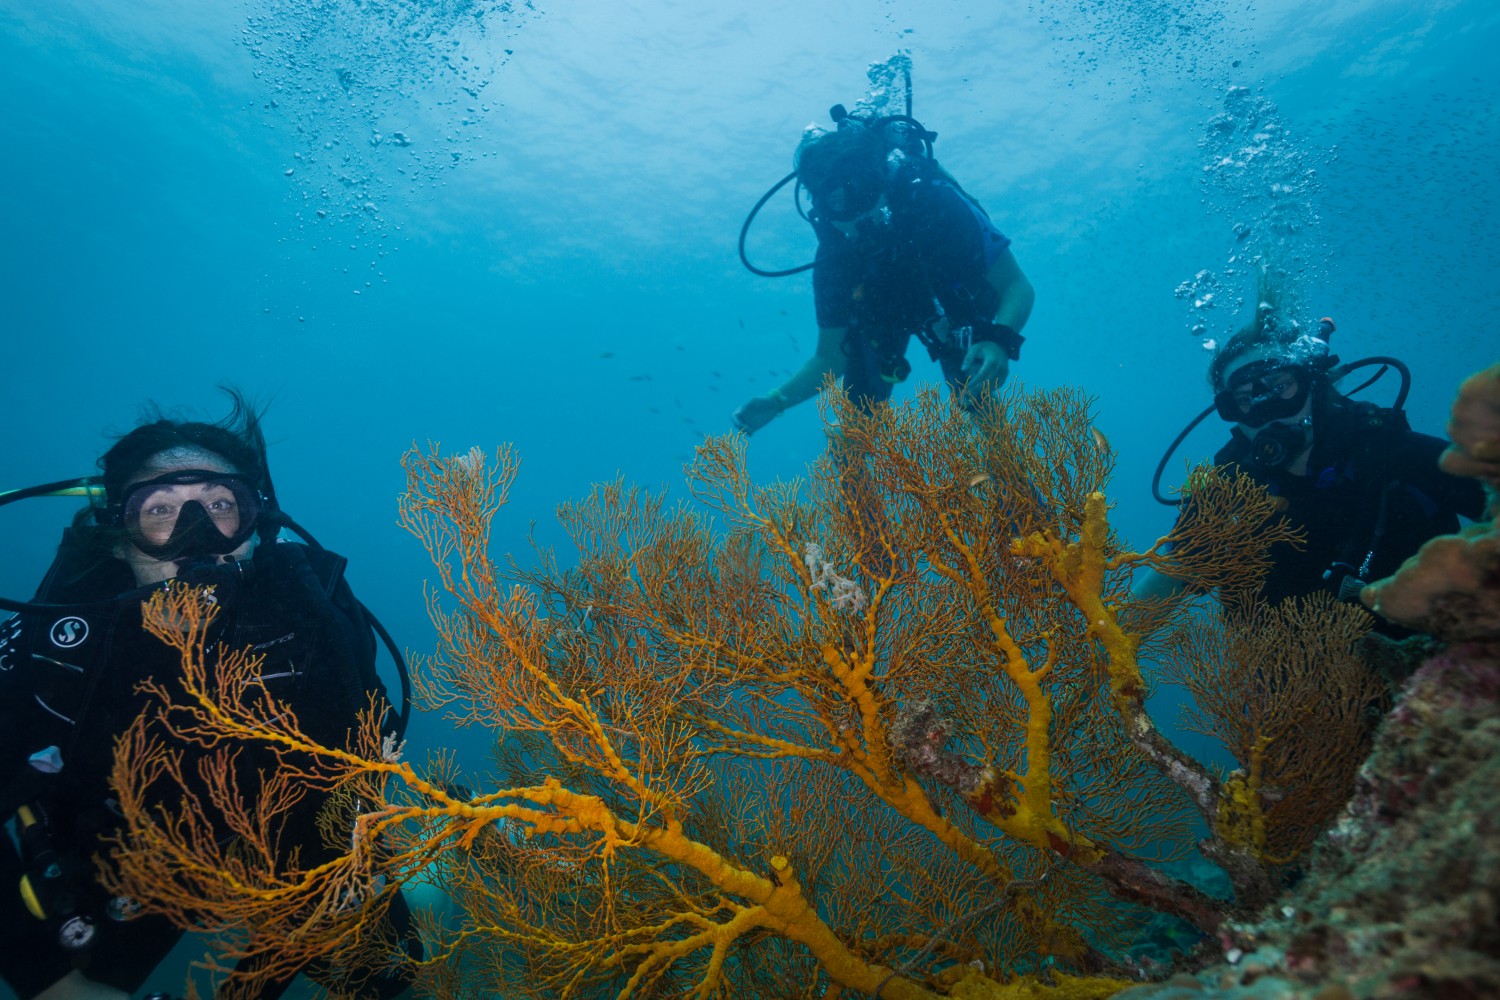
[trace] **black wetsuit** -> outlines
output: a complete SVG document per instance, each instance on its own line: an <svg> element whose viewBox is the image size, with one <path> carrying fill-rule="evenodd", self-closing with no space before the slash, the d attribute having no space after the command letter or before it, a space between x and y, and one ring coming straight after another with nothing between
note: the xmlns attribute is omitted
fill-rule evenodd
<svg viewBox="0 0 1500 1000"><path fill-rule="evenodd" d="M849 328L843 348L849 360L843 382L852 399L863 405L888 399L894 384L880 376L896 358L904 358L911 337L945 314L954 330L992 320L998 307L997 295L987 279L989 269L1010 244L974 202L934 169L914 169L911 175L896 178L887 191L890 224L852 240L826 221L816 223L819 244L814 271L814 294L819 328ZM939 363L950 386L961 381L961 366L968 344L954 338L942 343L928 343L929 353Z"/></svg>
<svg viewBox="0 0 1500 1000"><path fill-rule="evenodd" d="M1307 536L1301 549L1282 543L1272 549L1273 566L1261 588L1257 600L1269 603L1326 589L1337 593L1343 577L1353 575L1368 582L1390 575L1427 540L1459 529L1459 516L1478 519L1484 507L1484 492L1476 480L1453 476L1437 468L1445 441L1410 430L1404 414L1331 394L1316 405L1313 414L1313 445L1305 476L1257 468L1248 460L1250 440L1236 428L1232 440L1214 457L1220 467L1247 472L1286 502L1285 516Z"/></svg>
<svg viewBox="0 0 1500 1000"><path fill-rule="evenodd" d="M124 921L110 918L111 901L95 878L93 857L106 849L103 839L119 827L108 782L114 740L149 703L134 685L146 676L169 682L181 673L177 653L142 630L140 604L147 590L136 587L127 566L118 560L85 558L87 536L72 528L35 602L73 607L17 614L0 630L0 819L8 819L23 805L46 813L52 847L69 870L70 909L92 920L97 930L88 946L72 950L59 944L56 928L32 917L17 890L23 863L10 836L0 844L0 975L26 1000L75 968L93 980L130 992L136 991L182 935L161 916L145 915ZM207 641L235 649L254 647L266 657L260 673L271 694L292 706L305 733L326 745L344 746L369 693L386 694L374 674L375 642L368 619L343 577L344 558L289 541L260 545L243 575L211 569L222 609ZM325 852L316 824L317 798L311 797L284 820L282 843L302 846L304 864ZM406 984L391 978L359 991L364 996L392 996ZM245 775L275 760L253 752L241 757ZM399 898L391 908L392 919L404 928L410 916ZM407 932L409 950L420 947ZM273 986L263 996L280 995Z"/></svg>

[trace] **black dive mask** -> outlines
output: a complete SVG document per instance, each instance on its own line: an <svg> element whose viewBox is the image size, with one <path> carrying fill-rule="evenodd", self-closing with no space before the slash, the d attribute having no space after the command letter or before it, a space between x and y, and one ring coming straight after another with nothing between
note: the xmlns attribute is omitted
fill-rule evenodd
<svg viewBox="0 0 1500 1000"><path fill-rule="evenodd" d="M846 163L839 166L830 180L812 193L814 208L822 218L831 222L849 222L871 211L877 204L884 190L883 172L874 163Z"/></svg>
<svg viewBox="0 0 1500 1000"><path fill-rule="evenodd" d="M1280 470L1287 466L1308 447L1310 440L1310 430L1306 421L1289 424L1274 424L1256 432L1251 440L1248 458L1255 467L1266 470Z"/></svg>
<svg viewBox="0 0 1500 1000"><path fill-rule="evenodd" d="M1253 428L1259 428L1270 422L1296 416L1302 411L1311 390L1312 374L1306 368L1277 361L1251 363L1236 373L1228 386L1214 396L1215 409L1223 420Z"/></svg>
<svg viewBox="0 0 1500 1000"><path fill-rule="evenodd" d="M244 477L231 473L194 469L174 471L129 487L115 512L134 546L153 559L181 561L227 554L239 548L253 535L266 500Z"/></svg>

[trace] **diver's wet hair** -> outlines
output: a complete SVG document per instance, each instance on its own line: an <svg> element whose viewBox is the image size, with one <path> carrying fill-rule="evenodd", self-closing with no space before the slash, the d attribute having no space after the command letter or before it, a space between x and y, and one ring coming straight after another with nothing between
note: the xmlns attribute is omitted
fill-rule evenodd
<svg viewBox="0 0 1500 1000"><path fill-rule="evenodd" d="M226 461L268 496L273 496L266 458L266 444L261 425L262 413L237 388L220 386L232 401L232 408L224 418L215 422L172 420L153 404L143 423L121 437L99 460L108 503L118 505L131 478L141 471L153 456L176 449L187 448L210 452Z"/></svg>

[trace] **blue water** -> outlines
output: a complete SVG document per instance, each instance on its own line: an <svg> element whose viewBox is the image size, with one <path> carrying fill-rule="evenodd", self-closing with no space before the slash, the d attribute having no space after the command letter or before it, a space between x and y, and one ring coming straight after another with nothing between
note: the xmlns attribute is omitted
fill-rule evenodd
<svg viewBox="0 0 1500 1000"><path fill-rule="evenodd" d="M1115 522L1130 539L1146 544L1171 521L1148 494L1150 472L1168 439L1206 403L1204 339L1224 337L1245 319L1255 253L1272 253L1295 269L1302 318L1334 315L1343 357L1397 353L1413 366L1412 423L1437 433L1458 378L1495 358L1497 192L1500 11L1490 0L1141 3L665 2L542 4L172 0L0 0L0 92L6 96L0 247L0 489L88 473L108 434L128 430L142 401L222 414L214 383L227 380L269 400L273 466L284 506L351 563L353 585L409 649L431 643L421 598L427 556L394 522L401 451L429 438L457 450L513 441L526 462L495 538L499 549L523 551L532 522L547 543L553 506L612 476L681 491L681 465L704 434L728 430L731 410L802 363L815 340L809 278L756 279L738 265L734 242L746 210L786 170L801 127L862 96L865 64L910 49L917 116L939 133L938 156L1007 231L1038 296L1018 377L1034 385L1079 384L1098 396L1099 425L1118 452ZM0 594L29 596L72 509L70 501L33 501L0 510ZM824 443L814 406L777 421L750 441L752 471L763 479L797 475ZM812 234L779 198L756 225L751 250L765 267L808 260ZM1241 133L1213 122L1235 100L1271 128ZM1192 438L1187 452L1202 458L1219 442L1216 428ZM438 723L422 720L415 741L441 737Z"/></svg>

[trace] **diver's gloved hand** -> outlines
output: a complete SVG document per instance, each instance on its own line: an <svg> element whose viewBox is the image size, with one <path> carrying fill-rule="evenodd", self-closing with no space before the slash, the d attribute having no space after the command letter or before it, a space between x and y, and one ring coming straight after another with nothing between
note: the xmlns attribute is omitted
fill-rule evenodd
<svg viewBox="0 0 1500 1000"><path fill-rule="evenodd" d="M736 410L732 418L736 428L748 434L752 434L767 425L787 408L787 402L778 389L773 389L770 393L753 398Z"/></svg>
<svg viewBox="0 0 1500 1000"><path fill-rule="evenodd" d="M961 370L967 380L965 392L971 396L977 398L1002 387L1008 377L1010 360L1000 344L987 340L972 343L965 353Z"/></svg>

